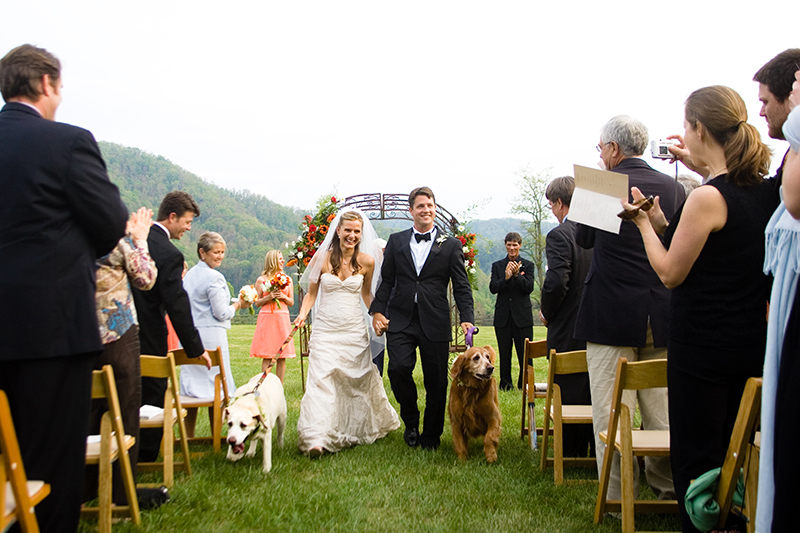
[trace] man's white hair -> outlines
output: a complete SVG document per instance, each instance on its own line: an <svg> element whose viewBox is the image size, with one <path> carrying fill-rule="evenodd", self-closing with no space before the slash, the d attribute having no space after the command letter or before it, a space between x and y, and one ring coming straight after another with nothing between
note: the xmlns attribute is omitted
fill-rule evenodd
<svg viewBox="0 0 800 533"><path fill-rule="evenodd" d="M637 156L641 156L646 149L649 141L649 136L647 128L643 123L636 119L626 115L618 115L607 122L603 127L601 131L601 140L603 144L614 141L620 148L623 154L628 157Z"/></svg>

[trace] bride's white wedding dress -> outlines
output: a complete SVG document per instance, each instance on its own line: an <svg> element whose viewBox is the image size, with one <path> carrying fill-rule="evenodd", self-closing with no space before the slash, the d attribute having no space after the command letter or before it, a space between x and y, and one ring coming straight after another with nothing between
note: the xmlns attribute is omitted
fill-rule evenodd
<svg viewBox="0 0 800 533"><path fill-rule="evenodd" d="M307 388L302 400L298 424L299 448L304 453L315 447L320 446L331 453L353 445L371 443L400 426L398 415L389 403L381 377L371 359L368 332L361 306L361 289L364 279L362 274L353 275L343 281L328 272L320 276L317 311L314 318L309 346L309 364Z"/></svg>

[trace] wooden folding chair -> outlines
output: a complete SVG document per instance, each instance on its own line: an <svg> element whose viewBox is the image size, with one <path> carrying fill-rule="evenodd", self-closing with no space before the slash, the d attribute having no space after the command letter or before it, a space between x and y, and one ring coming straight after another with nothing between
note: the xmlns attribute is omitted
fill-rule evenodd
<svg viewBox="0 0 800 533"><path fill-rule="evenodd" d="M746 446L744 471L745 469L745 492L743 513L747 516L751 517L755 517L757 509L758 484L760 455L761 433L759 430L753 437L753 442ZM755 520L751 518L747 524L747 533L755 533Z"/></svg>
<svg viewBox="0 0 800 533"><path fill-rule="evenodd" d="M221 450L222 436L222 415L224 407L228 404L230 396L227 383L225 366L222 359L221 349L219 345L215 350L208 350L207 352L211 359L212 365L219 368L219 373L215 376L214 385L214 396L207 398L197 398L189 396L180 396L180 402L184 409L207 407L211 408L212 412L211 436L195 436L188 438L188 442L212 442L215 453ZM187 365L206 365L200 358L189 358L183 349L177 349L172 352L176 366ZM222 391L220 395L220 386Z"/></svg>
<svg viewBox="0 0 800 533"><path fill-rule="evenodd" d="M128 516L135 524L140 525L140 513L128 451L135 444L135 436L125 435L113 371L111 365L105 365L102 369L93 371L92 399L106 399L109 410L101 416L100 439L97 443L91 437L87 444L86 457L87 464L97 464L99 470L98 489L99 507L82 507L81 516L98 519L98 528L101 533L111 532L112 516ZM112 466L114 461L119 461L121 473L123 477L128 506L119 506L112 504L112 481L113 471Z"/></svg>
<svg viewBox="0 0 800 533"><path fill-rule="evenodd" d="M141 373L143 377L164 378L168 379L168 386L165 392L164 409L159 415L148 418L140 418L140 429L161 428L163 432L162 447L163 460L159 462L138 462L138 471L161 471L163 476L163 485L170 489L174 483L174 469L183 470L191 477L191 467L187 436L184 419L187 414L182 405L178 387L174 356L170 351L166 357L141 355ZM183 461L179 462L174 460L175 437L174 432L174 425L178 425ZM159 487L160 483L153 484L139 484L140 487Z"/></svg>
<svg viewBox="0 0 800 533"><path fill-rule="evenodd" d="M522 402L521 427L521 437L523 440L527 434L531 449L536 449L536 438L542 431L536 428L535 411L535 398L546 398L546 383L536 383L533 359L547 356L547 345L546 340L532 341L526 338L523 361ZM526 425L526 412L528 417L530 428Z"/></svg>
<svg viewBox="0 0 800 533"><path fill-rule="evenodd" d="M28 480L22 460L20 451L7 397L4 390L0 390L0 454L3 458L0 462L0 508L3 512L0 522L0 531L5 531L11 524L18 522L23 533L38 533L39 529L34 507L44 499L50 492L50 485L42 481Z"/></svg>
<svg viewBox="0 0 800 533"><path fill-rule="evenodd" d="M677 513L679 509L677 500L634 500L633 460L635 456L669 456L670 452L669 430L632 430L632 415L629 409L622 401L623 391L667 387L667 360L663 359L628 363L626 357L618 360L612 399L608 430L600 433L600 439L606 446L600 475L594 522L601 523L605 512L622 512L622 533L634 533L634 512L663 513ZM621 453L621 501L606 500L611 472L612 460L616 452Z"/></svg>
<svg viewBox="0 0 800 533"><path fill-rule="evenodd" d="M566 405L562 404L561 388L553 381L556 375L570 374L588 372L585 350L559 353L551 349L549 361L549 367L543 426L540 465L540 469L543 473L548 464L552 464L554 468L554 480L556 485L564 484L563 473L564 465L590 467L596 468L596 459L592 457L563 457L563 424L592 424L592 405ZM553 443L554 455L552 459L547 457L551 419L553 423Z"/></svg>
<svg viewBox="0 0 800 533"><path fill-rule="evenodd" d="M738 512L745 513L749 516L748 531L755 522L755 513L757 486L757 453L748 453L748 448L753 445L756 435L756 430L760 417L762 378L750 378L746 383L730 442L720 474L714 496L720 508L720 515L716 529L723 529L729 513L732 508L732 500L739 477L740 470L745 464L746 457L751 463L754 454L756 461L756 467L755 479L750 479L752 472L751 467L746 470L745 477L747 485L745 491L745 505Z"/></svg>

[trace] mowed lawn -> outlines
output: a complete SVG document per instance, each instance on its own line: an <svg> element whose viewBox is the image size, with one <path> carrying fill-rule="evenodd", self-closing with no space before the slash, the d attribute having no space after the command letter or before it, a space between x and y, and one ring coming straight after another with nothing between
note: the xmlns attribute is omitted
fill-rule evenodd
<svg viewBox="0 0 800 533"><path fill-rule="evenodd" d="M360 446L312 460L298 452L296 426L302 394L299 359L288 360L285 390L288 408L288 420L284 448L273 447L273 470L268 474L261 473L261 448L255 458L229 463L225 458L225 450L215 455L210 446L192 446L198 453L192 461L193 477L178 472L171 494L172 501L158 510L143 512L140 528L124 521L113 526L116 532L457 532L615 532L620 530L620 522L611 518L596 526L592 521L597 488L594 469L566 469L566 477L574 482L554 487L552 469L539 472L539 452L530 450L526 440L520 439L521 391L499 392L504 426L496 464L486 464L480 441L472 441L469 461L463 462L456 458L447 421L440 449L434 452L405 446L401 427L373 445ZM235 383L239 386L260 371L260 360L249 358L249 347L255 325L236 325L228 332ZM637 516L637 529L674 531L680 528L676 516ZM496 347L493 327L481 327L474 343ZM425 396L419 363L415 373L421 406ZM538 361L536 370L539 380L546 380L546 361ZM96 531L96 522L82 520L79 532ZM208 432L207 416L198 416L198 433ZM392 405L399 410L385 374L384 383ZM545 328L535 328L535 338L544 338ZM155 481L154 474L140 475L140 480ZM514 356L514 377L519 368Z"/></svg>

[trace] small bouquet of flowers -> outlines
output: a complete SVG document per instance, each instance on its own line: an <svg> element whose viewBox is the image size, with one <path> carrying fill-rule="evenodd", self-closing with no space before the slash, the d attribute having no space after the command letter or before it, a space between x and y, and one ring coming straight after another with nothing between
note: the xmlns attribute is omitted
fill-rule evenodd
<svg viewBox="0 0 800 533"><path fill-rule="evenodd" d="M249 303L253 303L257 297L257 291L253 285L245 285L240 289L239 294L239 298ZM252 304L249 308L250 315L254 314L254 310Z"/></svg>
<svg viewBox="0 0 800 533"><path fill-rule="evenodd" d="M282 290L290 284L290 279L288 275L282 272L277 272L274 276L264 283L263 288L263 292L271 292L275 290ZM277 308L280 309L282 308L278 299L274 299Z"/></svg>

